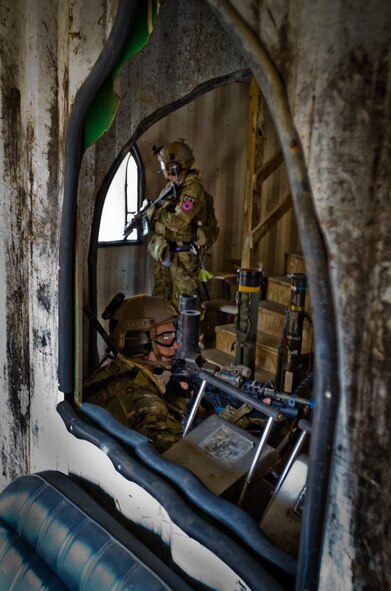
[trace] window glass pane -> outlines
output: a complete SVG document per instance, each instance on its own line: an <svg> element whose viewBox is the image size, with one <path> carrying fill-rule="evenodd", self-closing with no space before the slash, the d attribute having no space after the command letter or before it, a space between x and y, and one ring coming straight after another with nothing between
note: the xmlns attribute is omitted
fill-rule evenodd
<svg viewBox="0 0 391 591"><path fill-rule="evenodd" d="M107 242L122 241L124 229L127 222L131 217L128 212L136 212L138 205L138 170L136 162L132 155L128 154L124 159L117 171L111 183L106 196L101 218L98 241L101 242ZM134 230L126 241L137 240L137 230ZM126 210L125 180L127 176L127 192L128 214Z"/></svg>

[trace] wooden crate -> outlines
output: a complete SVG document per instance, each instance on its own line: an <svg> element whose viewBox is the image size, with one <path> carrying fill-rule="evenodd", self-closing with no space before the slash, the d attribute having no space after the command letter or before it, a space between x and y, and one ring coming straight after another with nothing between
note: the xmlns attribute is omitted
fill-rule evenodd
<svg viewBox="0 0 391 591"><path fill-rule="evenodd" d="M275 302L281 304L285 306L289 306L290 300L291 286L291 282L289 278L285 276L277 276L275 277L269 277L267 281L267 300ZM305 306L305 311L309 314L311 310L310 299L310 293L308 287L306 291Z"/></svg>
<svg viewBox="0 0 391 591"><path fill-rule="evenodd" d="M291 273L306 273L306 270L304 256L300 253L288 253L286 256L286 274Z"/></svg>
<svg viewBox="0 0 391 591"><path fill-rule="evenodd" d="M266 300L260 302L258 316L258 331L280 338L284 322L287 306ZM305 318L303 323L302 350L303 354L309 353L312 349L312 344L313 334L311 322L308 318Z"/></svg>
<svg viewBox="0 0 391 591"><path fill-rule="evenodd" d="M257 369L261 369L268 372L275 374L277 366L278 346L278 338L274 336L258 331L256 347L256 359L255 364ZM236 335L234 325L216 326L216 349L231 356L233 361L235 357Z"/></svg>

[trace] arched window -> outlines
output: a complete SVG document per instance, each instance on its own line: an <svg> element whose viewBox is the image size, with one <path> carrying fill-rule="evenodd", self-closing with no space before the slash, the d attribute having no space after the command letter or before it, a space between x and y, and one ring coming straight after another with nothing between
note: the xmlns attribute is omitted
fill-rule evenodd
<svg viewBox="0 0 391 591"><path fill-rule="evenodd" d="M131 149L118 168L111 182L105 198L99 228L98 245L116 242L124 242L123 236L125 227L132 218L134 213L138 210L141 198L140 191L142 184L142 172L138 157L134 149ZM133 242L139 239L138 230L134 229L126 239L127 242Z"/></svg>

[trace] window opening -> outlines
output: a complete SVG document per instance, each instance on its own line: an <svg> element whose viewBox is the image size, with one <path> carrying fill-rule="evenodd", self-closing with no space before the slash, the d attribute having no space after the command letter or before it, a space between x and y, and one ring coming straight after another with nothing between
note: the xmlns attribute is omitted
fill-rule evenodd
<svg viewBox="0 0 391 591"><path fill-rule="evenodd" d="M139 178L140 174L139 167L131 152L123 160L112 180L106 195L101 217L98 240L99 243L124 242L123 235L125 226L131 219L138 208L139 198ZM127 242L133 242L138 240L138 232L135 228L126 239Z"/></svg>

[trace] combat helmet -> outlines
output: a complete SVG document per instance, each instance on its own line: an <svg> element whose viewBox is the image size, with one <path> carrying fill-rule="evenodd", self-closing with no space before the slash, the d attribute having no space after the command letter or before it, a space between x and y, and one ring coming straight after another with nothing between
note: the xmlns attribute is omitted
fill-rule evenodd
<svg viewBox="0 0 391 591"><path fill-rule="evenodd" d="M156 342L157 332L158 327L163 324L174 323L177 319L178 313L171 304L162 298L143 294L125 298L124 294L117 294L103 312L102 317L110 320L109 325L110 337L115 348L121 353L130 358L141 357L153 351L159 362L161 358Z"/></svg>
<svg viewBox="0 0 391 591"><path fill-rule="evenodd" d="M161 147L157 152L158 158L163 169L172 174L178 174L183 169L189 169L194 162L194 157L192 149L182 140L175 140Z"/></svg>

